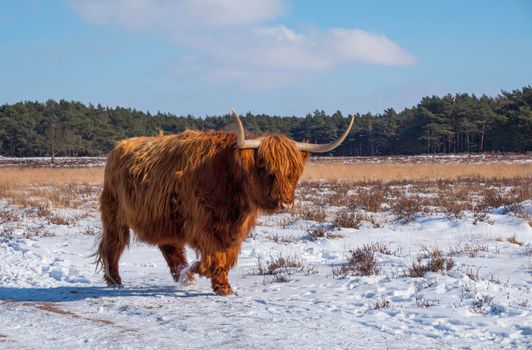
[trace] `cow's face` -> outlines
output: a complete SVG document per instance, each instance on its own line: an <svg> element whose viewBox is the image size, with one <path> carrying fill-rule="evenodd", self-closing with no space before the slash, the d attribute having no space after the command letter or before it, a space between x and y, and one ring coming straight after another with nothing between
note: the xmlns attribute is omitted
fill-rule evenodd
<svg viewBox="0 0 532 350"><path fill-rule="evenodd" d="M348 128L344 132L336 141L326 144L311 144L293 141L284 136L267 136L257 139L246 140L243 125L237 113L233 109L232 113L237 123L236 146L239 150L236 160L238 169L242 169L245 178L241 178L246 187L246 192L251 200L259 207L267 211L277 211L293 207L295 189L299 179L303 172L304 163L310 152L319 153L329 152L335 148L346 138L354 123L354 116L351 116Z"/></svg>
<svg viewBox="0 0 532 350"><path fill-rule="evenodd" d="M284 136L268 136L263 138L260 146L255 152L255 186L256 200L259 207L265 211L274 212L288 209L293 206L295 189L300 178L303 172L304 163L308 156L308 152L303 152L298 150L295 143Z"/></svg>

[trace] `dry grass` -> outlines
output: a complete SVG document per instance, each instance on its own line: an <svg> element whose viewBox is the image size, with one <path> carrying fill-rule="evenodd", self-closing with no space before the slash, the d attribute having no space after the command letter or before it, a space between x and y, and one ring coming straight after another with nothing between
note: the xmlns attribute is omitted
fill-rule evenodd
<svg viewBox="0 0 532 350"><path fill-rule="evenodd" d="M379 253L387 255L393 254L386 245L377 243L370 243L349 251L346 265L332 271L335 277L348 276L368 276L380 273L377 260L374 253Z"/></svg>
<svg viewBox="0 0 532 350"><path fill-rule="evenodd" d="M350 206L355 208L359 207L367 211L373 212L377 212L383 210L382 205L385 203L386 199L390 194L390 188L386 185L381 182L379 182L367 188L358 188L356 191L356 195L352 198L350 202Z"/></svg>
<svg viewBox="0 0 532 350"><path fill-rule="evenodd" d="M531 184L532 164L507 164L494 162L477 164L461 163L362 163L344 164L335 158L325 161L313 160L308 163L302 180L296 194L297 202L304 203L292 212L299 218L324 223L328 218L338 226L358 228L364 220L378 227L384 224L371 213L392 212L400 222L408 222L416 216L430 213L442 213L451 218L460 218L466 210L474 214L474 223L486 222L490 224L489 208L503 207L532 224L531 216L520 209L517 204L532 197L532 188ZM103 168L0 168L0 199L17 206L35 209L36 215L58 223L62 221L53 210L59 208L87 208L96 209L104 172ZM3 211L0 215L0 222L17 221L18 215ZM320 177L328 181L311 181Z"/></svg>
<svg viewBox="0 0 532 350"><path fill-rule="evenodd" d="M397 220L403 223L407 223L413 220L416 214L422 210L421 199L418 197L411 196L407 196L403 193L396 193L396 198L391 204L391 212L395 215Z"/></svg>
<svg viewBox="0 0 532 350"><path fill-rule="evenodd" d="M382 220L378 221L375 215L384 212L391 212L399 223L407 223L417 216L436 214L444 214L450 219L459 219L467 213L472 216L474 224L484 223L493 224L489 214L492 208L500 208L532 223L530 216L519 203L532 198L532 186L530 186L530 178L525 176L508 179L466 178L455 180L391 181L387 182L325 181L301 181L296 194L298 200L305 203L306 213L301 217L314 218L321 222L325 221L324 208L331 207L328 214L338 227L357 227L361 221L368 221L375 227L382 227ZM341 224L349 219L344 211L350 212L353 225Z"/></svg>
<svg viewBox="0 0 532 350"><path fill-rule="evenodd" d="M438 179L451 180L467 177L481 177L491 179L498 179L529 176L532 172L532 164L528 163L508 163L496 162L475 164L467 163L446 163L442 164L426 162L422 163L357 163L345 164L334 158L324 161L312 161L307 163L303 176L303 180L317 180L321 179L332 180L367 181L386 181L421 180L434 180ZM79 183L100 184L103 180L104 168L0 168L0 187L32 183L36 184L59 183Z"/></svg>
<svg viewBox="0 0 532 350"><path fill-rule="evenodd" d="M450 247L448 255L456 257L466 255L471 258L475 257L481 252L485 253L489 252L489 247L484 243L478 240L474 240L467 242L461 242L457 243L452 247Z"/></svg>
<svg viewBox="0 0 532 350"><path fill-rule="evenodd" d="M380 300L378 300L372 304L371 305L369 308L371 310L377 310L385 308L389 308L391 306L391 302L383 296Z"/></svg>
<svg viewBox="0 0 532 350"><path fill-rule="evenodd" d="M277 270L282 269L296 268L297 269L302 267L301 261L296 257L284 257L280 255L268 261L265 266L261 266L259 263L258 272L259 275L273 275Z"/></svg>
<svg viewBox="0 0 532 350"><path fill-rule="evenodd" d="M344 210L342 210L337 213L333 223L336 227L347 228L359 229L361 225L364 218L361 214L351 212Z"/></svg>
<svg viewBox="0 0 532 350"><path fill-rule="evenodd" d="M452 180L467 177L481 177L493 179L501 179L506 178L521 177L527 174L532 174L532 164L492 163L473 164L455 163L442 164L432 163L408 164L372 163L363 163L341 164L330 162L314 162L307 164L303 175L303 179L308 180L318 180L322 179L335 180L364 181L387 181L410 180L433 180L437 179Z"/></svg>
<svg viewBox="0 0 532 350"><path fill-rule="evenodd" d="M98 184L102 183L104 170L103 168L0 168L0 188L18 186L28 184L62 184L75 183Z"/></svg>
<svg viewBox="0 0 532 350"><path fill-rule="evenodd" d="M300 272L304 270L304 266L299 258L295 256L291 256L283 257L280 252L276 257L271 257L264 265L260 257L257 262L257 267L254 274L265 276L273 276L273 280L269 281L270 282L278 282L280 283L289 281L289 277L295 272ZM310 274L312 270L307 269L308 274ZM268 281L265 280L266 284Z"/></svg>
<svg viewBox="0 0 532 350"><path fill-rule="evenodd" d="M523 245L523 243L517 240L515 234L512 236L507 238L507 241L512 244L519 245L519 246Z"/></svg>
<svg viewBox="0 0 532 350"><path fill-rule="evenodd" d="M408 276L413 277L422 277L428 272L445 272L451 269L454 265L454 259L445 257L443 251L437 248L424 248L422 253L417 257L415 262L413 262L412 267L409 269Z"/></svg>
<svg viewBox="0 0 532 350"><path fill-rule="evenodd" d="M6 200L8 204L20 206L24 208L36 208L38 217L50 217L54 221L59 222L59 218L53 218L49 208L78 208L92 203L95 207L97 198L101 190L101 183L103 179L103 168L81 168L77 169L65 168L0 168L0 197Z"/></svg>
<svg viewBox="0 0 532 350"><path fill-rule="evenodd" d="M308 233L308 237L311 241L315 241L319 238L336 239L346 238L343 234L329 230L327 230L321 226L319 226L314 228L307 231Z"/></svg>
<svg viewBox="0 0 532 350"><path fill-rule="evenodd" d="M269 234L265 235L265 238L269 239L278 244L287 244L292 243L298 239L297 237L293 235L287 236L280 235L276 233L271 233L273 234Z"/></svg>
<svg viewBox="0 0 532 350"><path fill-rule="evenodd" d="M305 220L314 221L318 223L322 223L325 222L326 217L326 213L323 209L314 207L308 207L303 209L299 212L298 216L301 220Z"/></svg>
<svg viewBox="0 0 532 350"><path fill-rule="evenodd" d="M76 219L62 209L82 209L83 215L89 215L95 211L98 206L98 198L101 191L101 181L103 173L103 169L86 168L82 169L58 168L53 169L47 168L0 168L0 199L9 206L0 209L0 224L7 224L0 228L0 236L7 237L13 237L15 225L11 224L29 217L31 221L38 217L37 225L28 226L21 236L25 238L54 236L44 228L46 223L57 225L71 225Z"/></svg>

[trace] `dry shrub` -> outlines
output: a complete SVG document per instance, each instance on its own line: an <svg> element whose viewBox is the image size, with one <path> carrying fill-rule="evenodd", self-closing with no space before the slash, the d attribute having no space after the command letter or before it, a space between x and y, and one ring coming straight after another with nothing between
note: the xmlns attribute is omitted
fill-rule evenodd
<svg viewBox="0 0 532 350"><path fill-rule="evenodd" d="M37 208L37 209L35 212L36 216L41 218L48 219L53 215L52 211L45 207L39 207L41 208Z"/></svg>
<svg viewBox="0 0 532 350"><path fill-rule="evenodd" d="M485 208L480 208L476 210L475 211L473 215L473 224L476 225L480 222L486 222L492 225L494 224L494 220L490 220L490 218L489 214Z"/></svg>
<svg viewBox="0 0 532 350"><path fill-rule="evenodd" d="M345 238L343 234L327 230L321 226L319 226L314 228L307 231L308 232L308 236L311 241L315 241L319 238L336 239Z"/></svg>
<svg viewBox="0 0 532 350"><path fill-rule="evenodd" d="M359 229L361 225L363 218L363 216L357 213L354 213L343 210L342 210L337 213L335 218L333 224L338 227L349 228Z"/></svg>
<svg viewBox="0 0 532 350"><path fill-rule="evenodd" d="M2 224L8 222L13 222L20 221L21 219L21 217L13 212L13 211L2 208L0 208L0 224Z"/></svg>
<svg viewBox="0 0 532 350"><path fill-rule="evenodd" d="M416 214L422 210L421 199L416 196L407 196L403 193L399 193L396 198L391 205L391 212L395 215L397 220L403 223L407 223L413 220Z"/></svg>
<svg viewBox="0 0 532 350"><path fill-rule="evenodd" d="M357 208L359 207L367 211L372 212L378 212L383 210L382 205L386 202L389 191L389 186L382 183L383 182L378 182L377 184L369 188L362 188L358 189L355 197L351 201L351 207Z"/></svg>
<svg viewBox="0 0 532 350"><path fill-rule="evenodd" d="M384 227L384 223L376 217L373 215L365 215L364 220L368 221L372 226L374 228L380 228Z"/></svg>
<svg viewBox="0 0 532 350"><path fill-rule="evenodd" d="M42 199L38 199L34 198L28 196L28 194L20 191L13 191L7 195L6 200L9 205L15 205L19 206L23 208L31 208L42 209L47 207L47 203L43 203Z"/></svg>
<svg viewBox="0 0 532 350"><path fill-rule="evenodd" d="M527 245L523 247L523 255L528 256L532 256L532 245L528 244Z"/></svg>
<svg viewBox="0 0 532 350"><path fill-rule="evenodd" d="M455 246L450 248L448 255L451 256L460 256L464 254L471 258L473 258L477 256L479 252L489 252L489 249L487 245L479 241L471 241L464 243L459 243L455 244Z"/></svg>
<svg viewBox="0 0 532 350"><path fill-rule="evenodd" d="M510 243L515 244L520 246L524 244L523 243L518 241L516 238L515 234L512 236L507 238L507 241Z"/></svg>
<svg viewBox="0 0 532 350"><path fill-rule="evenodd" d="M326 205L345 206L353 211L380 212L388 209L397 216L397 221L405 223L411 221L417 213L444 213L450 218L461 218L466 211L471 211L473 215L473 223L477 224L481 222L493 223L488 214L491 207L503 205L517 216L526 220L532 225L532 220L529 214L521 210L518 204L527 199L532 198L532 188L529 177L504 178L500 179L485 177L472 177L468 178L429 180L392 180L388 182L360 180L362 181L340 182L333 179L329 182L302 181L302 190L297 193L298 201L309 202L314 206L323 210ZM313 213L308 213L302 217L313 217ZM380 226L377 222L371 222L376 226ZM332 195L323 194L335 191ZM365 222L371 220L364 218Z"/></svg>
<svg viewBox="0 0 532 350"><path fill-rule="evenodd" d="M329 183L329 190L333 192L333 193L327 196L322 200L322 204L333 206L343 207L347 205L347 198L348 198L347 194L349 190L349 186L345 183L335 182L337 181L333 181Z"/></svg>
<svg viewBox="0 0 532 350"><path fill-rule="evenodd" d="M305 268L299 258L294 256L283 257L280 253L277 257L269 259L264 265L259 257L255 273L258 275L274 277L269 281L265 279L264 283L273 282L283 283L289 281L289 277L294 273L294 269L297 272L303 272L307 275L317 273L317 270L312 268Z"/></svg>
<svg viewBox="0 0 532 350"><path fill-rule="evenodd" d="M439 300L435 299L425 299L422 295L418 294L415 294L416 307L421 308L427 308L435 305L439 303Z"/></svg>
<svg viewBox="0 0 532 350"><path fill-rule="evenodd" d="M92 226L89 226L80 232L81 235L94 236L99 235L97 234L101 231L97 228Z"/></svg>
<svg viewBox="0 0 532 350"><path fill-rule="evenodd" d="M292 256L284 257L279 253L278 257L270 258L264 265L259 257L259 260L258 258L256 274L261 275L272 275L291 269L299 269L303 267L301 260L297 256Z"/></svg>
<svg viewBox="0 0 532 350"><path fill-rule="evenodd" d="M389 246L382 243L371 243L372 249L376 252L386 255L396 255L397 251L398 250L394 250L392 251Z"/></svg>
<svg viewBox="0 0 532 350"><path fill-rule="evenodd" d="M442 192L444 191L438 193L434 201L434 205L442 208L446 214L450 218L454 218L458 219L462 217L462 212L468 209L467 203L459 200L453 195L456 193L448 192Z"/></svg>
<svg viewBox="0 0 532 350"><path fill-rule="evenodd" d="M370 310L377 310L385 308L389 308L391 306L391 302L383 296L381 299L375 302L370 306Z"/></svg>
<svg viewBox="0 0 532 350"><path fill-rule="evenodd" d="M418 256L409 271L408 275L411 277L423 277L426 272L439 272L451 270L454 265L454 261L452 258L448 258L444 256L443 251L437 248L424 248L422 253Z"/></svg>
<svg viewBox="0 0 532 350"><path fill-rule="evenodd" d="M304 209L299 213L299 217L301 220L305 220L314 221L318 223L322 223L325 222L326 217L326 213L323 209L314 207L308 207Z"/></svg>
<svg viewBox="0 0 532 350"><path fill-rule="evenodd" d="M296 237L292 235L288 236L283 236L276 233L272 234L269 234L265 236L268 240L269 239L278 244L286 244L294 242L294 241L298 239Z"/></svg>
<svg viewBox="0 0 532 350"><path fill-rule="evenodd" d="M490 306L493 302L493 297L487 295L481 294L482 295L477 295L474 302L472 303L473 311L478 312L482 312L485 310L483 310L485 305Z"/></svg>
<svg viewBox="0 0 532 350"><path fill-rule="evenodd" d="M33 238L52 237L56 235L53 232L47 231L44 225L39 225L35 226L26 227L24 232L21 234L14 235L14 228L9 226L5 227L0 226L0 237L6 237L10 239L17 238L31 239Z"/></svg>
<svg viewBox="0 0 532 350"><path fill-rule="evenodd" d="M470 279L474 281L478 281L480 277L479 276L479 272L480 268L478 268L475 270L474 270L471 268L467 268L465 272L465 273Z"/></svg>
<svg viewBox="0 0 532 350"><path fill-rule="evenodd" d="M71 222L67 219L61 216L58 215L54 215L49 218L50 223L57 225L69 225L70 223Z"/></svg>
<svg viewBox="0 0 532 350"><path fill-rule="evenodd" d="M392 254L388 247L382 244L376 243L369 244L366 244L353 250L350 250L346 265L338 269L333 269L333 275L337 277L342 276L366 276L378 274L379 270L375 254L376 252L388 255Z"/></svg>
<svg viewBox="0 0 532 350"><path fill-rule="evenodd" d="M274 223L273 222L273 226L279 226L284 229L286 229L290 228L290 226L298 220L291 216L283 218L280 220L276 222L278 223ZM267 225L264 223L260 223L260 225ZM268 225L271 226L272 226L272 225Z"/></svg>
<svg viewBox="0 0 532 350"><path fill-rule="evenodd" d="M511 199L510 201L509 197L505 197L498 191L494 189L487 189L483 194L483 205L486 207L496 208L509 204L511 204Z"/></svg>
<svg viewBox="0 0 532 350"><path fill-rule="evenodd" d="M323 228L324 227L319 226L317 227L316 227L307 231L309 239L313 241L317 240L319 238L325 238L327 235L328 231Z"/></svg>
<svg viewBox="0 0 532 350"><path fill-rule="evenodd" d="M509 210L513 212L515 216L521 219L526 220L528 224L532 227L532 215L527 212L523 207L521 204L513 204L509 206Z"/></svg>

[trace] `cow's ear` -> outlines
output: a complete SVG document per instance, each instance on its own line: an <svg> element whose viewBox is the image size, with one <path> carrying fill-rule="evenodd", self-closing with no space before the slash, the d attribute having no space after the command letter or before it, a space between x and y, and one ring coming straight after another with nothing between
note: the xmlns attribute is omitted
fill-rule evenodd
<svg viewBox="0 0 532 350"><path fill-rule="evenodd" d="M310 154L309 152L301 151L301 153L303 157L303 161L305 161L309 158Z"/></svg>

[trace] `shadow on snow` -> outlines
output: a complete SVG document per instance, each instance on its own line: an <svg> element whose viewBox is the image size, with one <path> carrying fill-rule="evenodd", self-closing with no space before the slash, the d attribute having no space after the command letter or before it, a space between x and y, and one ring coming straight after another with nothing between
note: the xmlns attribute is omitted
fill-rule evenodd
<svg viewBox="0 0 532 350"><path fill-rule="evenodd" d="M212 292L189 291L177 289L171 286L163 287L143 287L121 288L95 287L85 287L65 287L43 288L0 287L0 301L31 301L54 302L67 302L95 298L142 297L151 297L160 296L180 298L184 298L208 296L213 296Z"/></svg>

